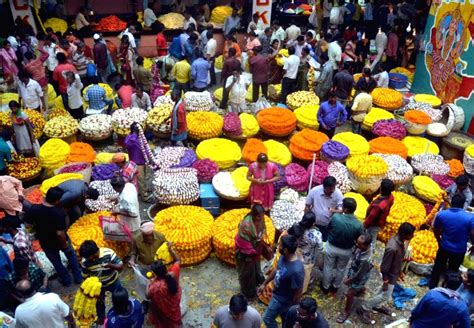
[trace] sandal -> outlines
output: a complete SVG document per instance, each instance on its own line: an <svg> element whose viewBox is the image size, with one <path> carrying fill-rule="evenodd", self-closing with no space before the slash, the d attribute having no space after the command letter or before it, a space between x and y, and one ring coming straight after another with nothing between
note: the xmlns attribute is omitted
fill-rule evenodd
<svg viewBox="0 0 474 328"><path fill-rule="evenodd" d="M342 324L347 320L350 315L351 314L341 313L337 316L336 321L337 323Z"/></svg>
<svg viewBox="0 0 474 328"><path fill-rule="evenodd" d="M372 321L369 313L362 308L358 308L356 311L357 314L362 323L369 325Z"/></svg>

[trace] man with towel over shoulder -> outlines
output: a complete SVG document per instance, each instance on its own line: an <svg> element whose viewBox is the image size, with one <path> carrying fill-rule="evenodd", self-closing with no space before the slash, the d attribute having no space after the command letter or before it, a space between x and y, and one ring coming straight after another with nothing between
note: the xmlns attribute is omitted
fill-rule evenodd
<svg viewBox="0 0 474 328"><path fill-rule="evenodd" d="M150 265L154 262L154 258L157 251L162 245L162 244L167 242L165 236L161 233L155 230L154 229L154 223L150 221L142 223L139 230L133 236L132 244L131 257L129 263L130 266L133 266L137 264Z"/></svg>

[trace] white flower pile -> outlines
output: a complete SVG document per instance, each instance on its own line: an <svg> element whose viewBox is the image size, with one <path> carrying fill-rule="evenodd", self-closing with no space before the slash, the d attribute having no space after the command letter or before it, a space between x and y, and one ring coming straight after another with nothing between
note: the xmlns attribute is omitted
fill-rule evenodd
<svg viewBox="0 0 474 328"><path fill-rule="evenodd" d="M154 106L152 107L157 107L163 104L169 104L174 105L174 101L172 100L170 95L165 95L157 97L154 103Z"/></svg>
<svg viewBox="0 0 474 328"><path fill-rule="evenodd" d="M240 193L238 189L236 188L232 179L231 174L230 172L219 172L214 176L212 180L212 184L217 193L225 197L226 196L233 198L237 198L240 197Z"/></svg>
<svg viewBox="0 0 474 328"><path fill-rule="evenodd" d="M91 211L95 212L100 211L112 211L114 204L113 200L117 199L119 195L112 187L110 180L98 180L96 181L92 181L89 186L95 189L99 192L99 196L97 200L87 199L85 200L85 204L87 208Z"/></svg>
<svg viewBox="0 0 474 328"><path fill-rule="evenodd" d="M420 174L429 175L437 174L438 175L446 175L449 173L450 169L449 165L445 162L443 157L441 155L437 155L429 153L425 154L421 154L413 156L411 160L411 164L415 170L417 170Z"/></svg>
<svg viewBox="0 0 474 328"><path fill-rule="evenodd" d="M160 168L168 168L172 166L177 165L180 163L180 159L184 156L185 152L188 149L185 147L166 147L162 149L160 150L162 151L157 152L155 157L157 163Z"/></svg>
<svg viewBox="0 0 474 328"><path fill-rule="evenodd" d="M147 113L145 110L138 108L131 108L127 109L119 109L115 111L112 115L112 125L115 131L116 132L123 135L130 133L130 128L131 124L135 122L139 123L144 126L147 117Z"/></svg>
<svg viewBox="0 0 474 328"><path fill-rule="evenodd" d="M171 205L178 205L189 204L195 201L199 198L200 192L196 169L191 168L165 168L157 171L154 176L153 185L153 189L154 195L159 203Z"/></svg>
<svg viewBox="0 0 474 328"><path fill-rule="evenodd" d="M390 154L379 154L377 153L372 155L374 155L379 157L383 159L387 164L389 168L387 174L387 178L391 180L396 184L402 184L406 183L412 179L413 175L413 167L402 157L398 155Z"/></svg>
<svg viewBox="0 0 474 328"><path fill-rule="evenodd" d="M112 130L112 116L105 114L94 114L96 115L91 115L83 118L80 122L79 129L82 135L89 137L101 137L106 136L111 134Z"/></svg>
<svg viewBox="0 0 474 328"><path fill-rule="evenodd" d="M334 162L330 164L329 163L328 170L329 175L335 177L337 181L337 186L343 194L347 193L353 189L353 185L349 177L349 173L347 167L341 163L339 162Z"/></svg>
<svg viewBox="0 0 474 328"><path fill-rule="evenodd" d="M199 111L209 111L213 108L214 104L211 95L208 91L201 92L187 91L184 96L185 107L188 112Z"/></svg>

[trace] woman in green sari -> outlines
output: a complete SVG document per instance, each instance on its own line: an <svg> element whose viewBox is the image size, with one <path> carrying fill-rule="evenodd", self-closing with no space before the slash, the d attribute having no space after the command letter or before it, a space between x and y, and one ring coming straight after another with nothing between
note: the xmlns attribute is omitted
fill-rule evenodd
<svg viewBox="0 0 474 328"><path fill-rule="evenodd" d="M236 256L236 263L239 279L242 294L250 300L256 298L257 294L257 286L264 282L264 277L260 265L260 258L264 247L266 246L263 241L266 231L264 219L264 209L262 205L256 203L252 208L250 213L243 219L239 225L238 233L235 238Z"/></svg>

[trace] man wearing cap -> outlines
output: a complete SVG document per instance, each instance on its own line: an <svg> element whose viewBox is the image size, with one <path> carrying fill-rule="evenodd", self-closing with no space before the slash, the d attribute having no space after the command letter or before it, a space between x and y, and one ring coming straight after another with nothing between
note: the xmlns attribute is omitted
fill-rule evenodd
<svg viewBox="0 0 474 328"><path fill-rule="evenodd" d="M150 265L153 263L156 252L163 243L167 242L165 236L161 233L155 230L154 229L154 223L150 221L141 224L139 231L134 234L132 242L131 257L129 261L129 265L132 266L136 265L137 259L140 264L146 265Z"/></svg>
<svg viewBox="0 0 474 328"><path fill-rule="evenodd" d="M101 82L106 83L107 79L107 49L106 45L102 42L101 37L99 34L95 33L93 37L95 44L93 50L94 60L97 67L98 76L100 77L101 81Z"/></svg>
<svg viewBox="0 0 474 328"><path fill-rule="evenodd" d="M127 158L125 153L117 153L115 154L114 154L111 161L115 164L120 167L120 173L126 183L131 182L136 188L138 192L138 190L137 175L138 171L136 163L132 161L127 161Z"/></svg>

